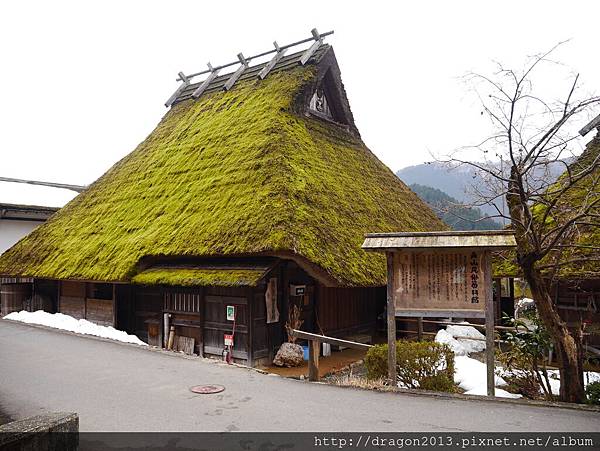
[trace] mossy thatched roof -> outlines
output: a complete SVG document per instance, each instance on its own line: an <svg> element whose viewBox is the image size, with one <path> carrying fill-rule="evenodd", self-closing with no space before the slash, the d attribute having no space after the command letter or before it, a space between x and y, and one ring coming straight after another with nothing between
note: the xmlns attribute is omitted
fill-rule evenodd
<svg viewBox="0 0 600 451"><path fill-rule="evenodd" d="M443 230L447 228L426 205L375 157L352 130L305 114L302 105L323 69L312 64L270 74L266 79L239 81L231 91L209 93L196 100L187 100L173 106L151 134L132 152L41 226L0 257L0 274L46 278L109 281L132 281L141 270L139 260L155 257L204 257L263 255L285 255L313 266L334 284L353 286L386 285L385 256L361 250L364 233L371 232Z"/></svg>
<svg viewBox="0 0 600 451"><path fill-rule="evenodd" d="M240 269L218 268L149 268L137 274L132 278L132 282L136 284L149 285L194 286L256 286L260 280L264 277L267 271L264 269Z"/></svg>

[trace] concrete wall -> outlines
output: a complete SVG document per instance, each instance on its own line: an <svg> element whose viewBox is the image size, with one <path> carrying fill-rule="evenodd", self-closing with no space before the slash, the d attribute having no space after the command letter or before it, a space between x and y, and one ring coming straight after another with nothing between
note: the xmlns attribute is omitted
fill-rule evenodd
<svg viewBox="0 0 600 451"><path fill-rule="evenodd" d="M74 451L78 449L79 437L79 419L76 413L50 413L44 415L40 415L9 423L0 426L0 450L18 451L55 450Z"/></svg>
<svg viewBox="0 0 600 451"><path fill-rule="evenodd" d="M42 221L30 221L7 219L0 219L0 254L2 254L19 240L28 234L44 222Z"/></svg>

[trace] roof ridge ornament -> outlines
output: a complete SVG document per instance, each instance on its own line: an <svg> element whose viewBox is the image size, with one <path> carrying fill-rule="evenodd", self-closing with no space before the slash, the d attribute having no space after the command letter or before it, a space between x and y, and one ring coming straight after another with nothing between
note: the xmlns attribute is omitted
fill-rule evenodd
<svg viewBox="0 0 600 451"><path fill-rule="evenodd" d="M584 127L579 131L580 135L583 136L587 135L592 129L597 128L600 134L600 115L598 115Z"/></svg>
<svg viewBox="0 0 600 451"><path fill-rule="evenodd" d="M172 104L186 87L190 84L190 78L192 77L188 77L181 71L178 73L179 79L183 82L165 103L165 106L168 107L172 105Z"/></svg>
<svg viewBox="0 0 600 451"><path fill-rule="evenodd" d="M209 62L208 69L198 72L186 75L182 72L179 72L176 81L182 83L164 105L169 108L186 89L190 85L193 78L200 75L209 74L207 78L209 82L205 84L205 79L196 90L192 94L192 98L197 99L206 91L221 69L227 68L242 63L240 67L230 76L224 87L225 90L229 90L237 80L249 66L250 61L275 53L273 57L258 74L258 78L262 80L269 74L285 54L288 49L304 43L313 42L310 48L305 51L300 60L300 64L305 65L323 43L325 37L334 34L333 30L323 33L319 33L315 27L311 31L312 36L280 47L276 41L273 42L274 48L270 50L245 58L242 53L238 54L238 60L229 63L214 67Z"/></svg>
<svg viewBox="0 0 600 451"><path fill-rule="evenodd" d="M305 51L301 58L299 62L301 65L305 65L319 48L323 43L323 39L315 27L310 31L315 41L311 47Z"/></svg>
<svg viewBox="0 0 600 451"><path fill-rule="evenodd" d="M258 75L259 79L263 80L285 54L287 52L287 48L282 48L278 45L277 41L274 41L273 44L276 50L276 53L266 66L262 69Z"/></svg>
<svg viewBox="0 0 600 451"><path fill-rule="evenodd" d="M229 91L242 74L248 67L249 64L247 59L243 55L240 51L237 56L239 61L241 65L230 77L225 84L223 88L225 91Z"/></svg>
<svg viewBox="0 0 600 451"><path fill-rule="evenodd" d="M208 76L194 92L192 93L192 97L195 99L199 98L202 94L208 87L212 81L216 78L220 70L221 69L214 69L210 62L208 62L207 65L210 71L210 73Z"/></svg>

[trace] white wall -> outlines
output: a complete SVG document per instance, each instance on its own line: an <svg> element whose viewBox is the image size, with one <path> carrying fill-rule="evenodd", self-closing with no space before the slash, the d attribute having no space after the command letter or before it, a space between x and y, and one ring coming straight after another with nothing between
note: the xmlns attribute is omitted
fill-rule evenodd
<svg viewBox="0 0 600 451"><path fill-rule="evenodd" d="M5 219L0 219L0 255L4 252L18 241L43 223L38 221L29 221Z"/></svg>

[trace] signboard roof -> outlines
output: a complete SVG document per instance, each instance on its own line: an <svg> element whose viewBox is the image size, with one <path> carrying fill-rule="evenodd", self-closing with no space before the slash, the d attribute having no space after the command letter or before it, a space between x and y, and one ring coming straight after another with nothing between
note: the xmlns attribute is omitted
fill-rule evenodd
<svg viewBox="0 0 600 451"><path fill-rule="evenodd" d="M362 248L366 250L380 250L422 249L443 248L476 248L501 249L515 247L516 244L513 232L509 230L493 231L456 231L377 233L367 234L364 242Z"/></svg>

